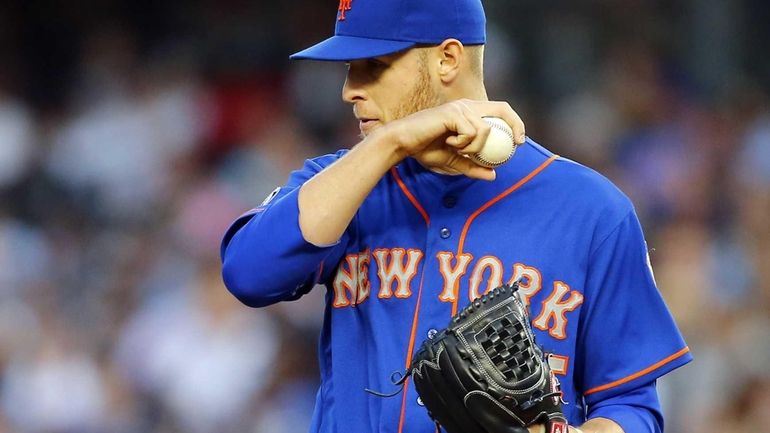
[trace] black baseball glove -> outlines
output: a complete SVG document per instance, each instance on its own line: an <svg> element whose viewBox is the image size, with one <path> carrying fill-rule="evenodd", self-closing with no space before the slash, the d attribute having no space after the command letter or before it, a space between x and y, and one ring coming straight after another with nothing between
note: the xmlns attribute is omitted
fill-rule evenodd
<svg viewBox="0 0 770 433"><path fill-rule="evenodd" d="M527 427L534 424L545 424L547 433L567 433L567 424L561 408L561 394L558 382L551 371L542 350L536 345L529 321L529 315L520 298L517 282L494 289L464 309L452 319L448 327L423 343L413 358L408 372L431 418L448 433L528 433Z"/></svg>

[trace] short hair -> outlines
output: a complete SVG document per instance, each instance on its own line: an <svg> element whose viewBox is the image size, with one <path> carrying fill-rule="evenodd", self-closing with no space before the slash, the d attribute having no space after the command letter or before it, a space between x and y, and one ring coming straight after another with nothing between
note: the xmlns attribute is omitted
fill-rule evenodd
<svg viewBox="0 0 770 433"><path fill-rule="evenodd" d="M483 72L484 45L466 45L465 50L467 57L469 61L469 67L471 72L476 75L478 79L483 80L484 77Z"/></svg>
<svg viewBox="0 0 770 433"><path fill-rule="evenodd" d="M464 48L465 57L468 63L468 67L471 73L479 80L483 81L484 45L465 45ZM419 56L420 64L422 68L426 67L428 60L428 51L425 49L418 49L417 51ZM426 46L417 48L431 48Z"/></svg>

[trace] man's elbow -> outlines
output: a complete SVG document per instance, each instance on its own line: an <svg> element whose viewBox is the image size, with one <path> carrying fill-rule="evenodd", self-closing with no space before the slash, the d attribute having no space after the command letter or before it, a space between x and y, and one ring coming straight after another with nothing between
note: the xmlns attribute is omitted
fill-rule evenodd
<svg viewBox="0 0 770 433"><path fill-rule="evenodd" d="M242 303L250 307L263 307L276 302L265 295L265 290L261 286L260 279L253 270L248 270L238 265L231 260L224 260L222 268L222 275L224 283L229 292Z"/></svg>

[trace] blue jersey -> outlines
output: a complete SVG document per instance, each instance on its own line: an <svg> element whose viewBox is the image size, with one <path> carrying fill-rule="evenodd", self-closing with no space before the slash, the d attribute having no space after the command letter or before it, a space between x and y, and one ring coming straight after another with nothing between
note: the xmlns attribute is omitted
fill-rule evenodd
<svg viewBox="0 0 770 433"><path fill-rule="evenodd" d="M260 306L298 298L319 283L327 287L324 324L319 345L321 380L311 432L356 432L431 433L436 430L408 380L403 393L394 398L381 398L365 393L365 388L391 392L390 372L404 370L419 344L446 326L454 313L491 288L522 278L521 288L529 308L537 342L553 355L549 363L562 384L567 420L577 426L585 421L587 410L615 396L632 391L691 360L691 355L655 285L643 233L631 202L610 181L584 166L557 156L532 141L524 143L510 162L497 169L497 179L489 182L432 173L412 159L406 159L383 177L366 199L341 239L331 246L314 246L303 240L298 221L298 189L306 181L344 155L345 151L307 161L270 200L238 219L225 236L222 247L225 283L234 294L247 305Z"/></svg>

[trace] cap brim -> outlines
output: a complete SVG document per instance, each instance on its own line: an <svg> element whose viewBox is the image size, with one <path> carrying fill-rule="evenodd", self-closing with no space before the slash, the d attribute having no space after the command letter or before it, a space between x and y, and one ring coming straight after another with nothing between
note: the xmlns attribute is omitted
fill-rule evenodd
<svg viewBox="0 0 770 433"><path fill-rule="evenodd" d="M334 36L313 46L290 56L292 60L346 61L370 58L391 54L407 49L416 45L416 42L402 41L397 41L346 36Z"/></svg>

